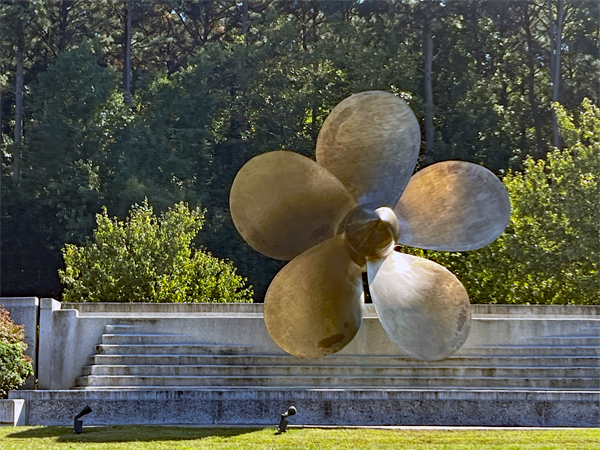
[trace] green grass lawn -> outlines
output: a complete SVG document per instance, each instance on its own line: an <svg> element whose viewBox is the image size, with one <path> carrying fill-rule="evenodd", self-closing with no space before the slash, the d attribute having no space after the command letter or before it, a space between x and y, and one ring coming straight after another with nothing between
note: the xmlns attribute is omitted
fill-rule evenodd
<svg viewBox="0 0 600 450"><path fill-rule="evenodd" d="M370 429L341 429L289 428L285 434L275 435L274 428L203 428L136 426L109 426L105 427L85 427L83 434L75 435L70 427L0 427L0 450L91 449L142 449L146 450L169 449L335 449L377 449L446 450L515 449L598 450L600 441L600 429L496 430Z"/></svg>

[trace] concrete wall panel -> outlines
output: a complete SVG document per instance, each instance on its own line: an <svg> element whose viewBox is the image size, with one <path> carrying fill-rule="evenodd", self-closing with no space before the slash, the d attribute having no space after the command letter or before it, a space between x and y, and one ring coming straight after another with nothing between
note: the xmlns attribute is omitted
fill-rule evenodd
<svg viewBox="0 0 600 450"><path fill-rule="evenodd" d="M24 326L25 337L24 341L27 345L27 349L24 353L32 359L32 364L35 372L37 365L37 340L36 335L37 331L39 300L37 297L20 297L16 298L4 297L0 299L0 305L10 312L11 317L14 323L20 325ZM33 389L36 376L35 374L28 378L22 389Z"/></svg>

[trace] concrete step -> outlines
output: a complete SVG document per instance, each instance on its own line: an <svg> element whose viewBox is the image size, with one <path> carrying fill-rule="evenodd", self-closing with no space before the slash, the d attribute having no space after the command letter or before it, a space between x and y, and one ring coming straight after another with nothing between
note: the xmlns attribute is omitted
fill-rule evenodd
<svg viewBox="0 0 600 450"><path fill-rule="evenodd" d="M542 337L536 337L529 339L533 343L539 343L548 345L559 346L593 346L600 347L600 336L546 336Z"/></svg>
<svg viewBox="0 0 600 450"><path fill-rule="evenodd" d="M253 387L257 386L304 387L350 388L359 387L431 387L508 388L535 389L567 389L590 390L600 388L600 381L598 377L588 378L570 378L566 377L558 378L531 377L527 378L519 377L510 378L480 377L450 377L380 376L248 376L141 376L125 375L121 376L99 375L80 376L76 381L76 386L116 386L125 388L130 386L185 387L229 387L234 386Z"/></svg>
<svg viewBox="0 0 600 450"><path fill-rule="evenodd" d="M255 346L239 344L234 345L226 344L204 344L198 343L194 344L173 343L164 345L156 344L129 344L125 345L107 344L101 344L96 347L97 353L104 354L147 354L162 355L177 354L196 355L201 354L224 355L249 355L253 354ZM529 346L494 346L462 348L454 355L464 357L520 356L536 357L549 356L600 356L600 346L573 346L531 345ZM343 355L347 357L356 355Z"/></svg>
<svg viewBox="0 0 600 450"><path fill-rule="evenodd" d="M173 343L171 344L137 344L119 345L101 344L96 347L97 353L102 354L114 355L133 354L201 354L224 355L251 354L255 347L250 345L238 345L208 344L189 344Z"/></svg>
<svg viewBox="0 0 600 450"><path fill-rule="evenodd" d="M105 329L106 333L110 334L111 333L125 333L134 331L138 328L134 325L126 325L112 324L108 324L110 325L106 325Z"/></svg>
<svg viewBox="0 0 600 450"><path fill-rule="evenodd" d="M357 357L334 355L318 359L304 359L291 356L277 355L191 355L175 355L171 354L159 355L138 354L120 355L109 355L99 354L90 358L90 365L204 365L208 364L231 365L282 365L286 366L299 365L353 365L406 367L429 367L439 365L439 361L428 362L409 358L381 356L367 356ZM596 356L568 357L542 356L538 357L520 356L498 356L472 357L452 356L442 361L445 366L484 366L488 367L507 366L520 366L535 367L539 366L556 367L600 367L600 357Z"/></svg>
<svg viewBox="0 0 600 450"><path fill-rule="evenodd" d="M161 333L143 332L139 331L138 327L126 325L107 325L107 332L103 334L101 340L102 344L111 345L146 344L197 344L198 342L191 336L172 333ZM562 346L567 347L600 347L600 335L574 335L572 336L546 336L534 337L530 339L530 344L523 347L530 348L532 347L539 348Z"/></svg>
<svg viewBox="0 0 600 450"><path fill-rule="evenodd" d="M192 344L196 343L191 337L179 334L162 334L140 333L133 333L129 334L102 334L101 343L107 345L131 345L129 344L144 345L183 344Z"/></svg>
<svg viewBox="0 0 600 450"><path fill-rule="evenodd" d="M594 327L590 327L582 326L577 333L570 332L561 334L552 334L541 336L535 336L531 339L563 338L594 338L600 340L600 326Z"/></svg>
<svg viewBox="0 0 600 450"><path fill-rule="evenodd" d="M457 366L451 367L442 366L426 367L355 366L329 366L295 365L291 366L275 365L244 366L224 365L106 365L99 366L95 365L84 368L83 375L106 375L113 376L130 375L143 377L148 376L213 376L217 377L226 376L299 376L372 376L381 377L385 376L420 377L424 376L437 377L503 377L508 378L517 377L576 378L591 378L596 377L600 374L597 367L461 367Z"/></svg>
<svg viewBox="0 0 600 450"><path fill-rule="evenodd" d="M531 357L552 356L600 356L600 346L592 345L583 345L579 346L573 345L528 345L524 346L492 346L470 347L464 347L458 351L455 355L466 356L527 356Z"/></svg>

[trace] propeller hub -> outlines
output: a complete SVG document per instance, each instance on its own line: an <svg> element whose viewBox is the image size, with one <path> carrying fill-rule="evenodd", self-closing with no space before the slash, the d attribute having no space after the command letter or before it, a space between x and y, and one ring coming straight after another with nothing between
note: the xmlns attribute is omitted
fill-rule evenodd
<svg viewBox="0 0 600 450"><path fill-rule="evenodd" d="M374 210L363 206L359 206L350 211L340 226L339 232L345 232L347 242L352 249L361 255L366 258L382 258L388 255L392 250L399 236L399 225L395 214L392 209L385 207L378 208Z"/></svg>

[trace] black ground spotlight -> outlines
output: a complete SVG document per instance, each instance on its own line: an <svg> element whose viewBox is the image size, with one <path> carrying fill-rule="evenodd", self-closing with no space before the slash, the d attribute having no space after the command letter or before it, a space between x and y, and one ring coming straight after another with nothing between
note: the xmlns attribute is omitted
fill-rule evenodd
<svg viewBox="0 0 600 450"><path fill-rule="evenodd" d="M83 416L93 411L90 407L91 406L86 405L81 412L74 417L74 432L75 434L79 434L83 432L83 420L79 419Z"/></svg>
<svg viewBox="0 0 600 450"><path fill-rule="evenodd" d="M281 417L279 425L278 425L276 434L280 434L286 432L286 429L289 422L287 418L290 416L294 415L298 412L297 411L296 407L292 405L287 410L287 411L282 414Z"/></svg>

